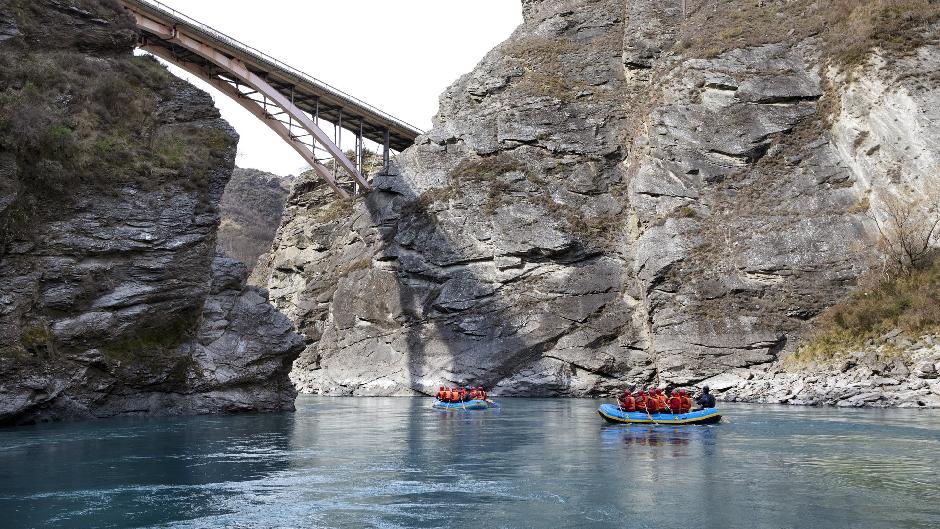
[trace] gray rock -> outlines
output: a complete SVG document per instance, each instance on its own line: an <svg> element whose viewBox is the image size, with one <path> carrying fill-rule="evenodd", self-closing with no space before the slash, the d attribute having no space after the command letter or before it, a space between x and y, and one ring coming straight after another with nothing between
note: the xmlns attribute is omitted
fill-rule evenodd
<svg viewBox="0 0 940 529"><path fill-rule="evenodd" d="M876 240L877 231L861 206L869 195L900 189L883 175L900 166L905 189L924 190L940 157L930 139L938 136L937 91L916 91L914 78L938 63L937 46L926 42L915 56L867 63L849 79L822 64L824 39L795 37L775 44L708 53L683 47L679 36L697 33L677 0L523 0L524 25L443 93L433 129L397 158L395 170L376 178L377 191L338 214L327 191L313 184L294 187L270 260L268 286L274 302L306 336L308 346L291 375L303 392L374 395L431 393L442 383L482 383L509 395L599 395L628 383L694 385L710 379L729 399L812 404L891 405L910 379L901 368L864 355L846 360L842 370L809 380L782 367L777 359L793 351L819 314L843 297L869 264L856 249ZM920 162L913 162L907 145L915 146Z"/></svg>
<svg viewBox="0 0 940 529"><path fill-rule="evenodd" d="M22 25L11 30L7 16L0 13L0 78L24 74L18 64L40 64L53 69L42 73L43 90L62 90L67 97L41 103L55 106L55 119L70 124L78 111L92 114L81 118L88 128L100 121L97 137L124 140L89 175L88 160L63 157L54 161L34 158L61 154L20 149L0 154L0 425L72 418L292 409L295 392L287 377L290 365L304 345L287 319L268 304L264 291L245 287L246 269L231 261L214 258L220 197L233 168L237 135L222 119L209 96L169 74L156 63L131 55L136 37L130 15L115 2L86 2L88 9L59 9L48 1L22 10ZM101 82L114 82L126 80L128 91L146 100L131 103L154 106L151 112L103 115L111 101L69 103L70 94L97 93ZM91 65L102 78L54 69L87 68ZM6 129L19 116L0 114L0 128ZM179 159L159 154L168 144ZM133 124L109 121L134 118ZM68 87L56 85L61 75Z"/></svg>

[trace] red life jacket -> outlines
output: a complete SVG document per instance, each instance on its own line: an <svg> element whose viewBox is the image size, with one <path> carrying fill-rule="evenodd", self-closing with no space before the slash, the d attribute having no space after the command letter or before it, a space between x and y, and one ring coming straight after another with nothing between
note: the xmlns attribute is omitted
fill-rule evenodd
<svg viewBox="0 0 940 529"><path fill-rule="evenodd" d="M632 395L628 395L623 397L621 401L621 407L627 412L632 412L636 411L636 401Z"/></svg>
<svg viewBox="0 0 940 529"><path fill-rule="evenodd" d="M692 402L690 398L686 395L682 395L680 398L681 402L680 410L684 413L689 412L692 407Z"/></svg>
<svg viewBox="0 0 940 529"><path fill-rule="evenodd" d="M639 395L635 400L635 410L644 412L647 411L647 406L649 401L645 395Z"/></svg>
<svg viewBox="0 0 940 529"><path fill-rule="evenodd" d="M673 395L669 400L669 407L673 413L680 413L681 407L681 398L677 395Z"/></svg>
<svg viewBox="0 0 940 529"><path fill-rule="evenodd" d="M661 412L669 412L669 407L666 396L660 393L656 397L657 410Z"/></svg>

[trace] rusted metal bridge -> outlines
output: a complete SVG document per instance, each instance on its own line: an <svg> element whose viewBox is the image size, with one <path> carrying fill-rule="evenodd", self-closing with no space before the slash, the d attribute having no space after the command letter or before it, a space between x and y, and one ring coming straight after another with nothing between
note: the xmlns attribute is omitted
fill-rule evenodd
<svg viewBox="0 0 940 529"><path fill-rule="evenodd" d="M301 155L326 182L343 198L373 189L363 170L366 138L381 146L386 168L392 151L401 151L410 146L421 133L419 129L226 35L192 19L154 0L119 0L135 17L140 36L138 47L177 66L212 85L260 119ZM344 129L353 133L355 140L352 160L342 149L342 133ZM324 122L333 126L333 135L329 134L320 126Z"/></svg>

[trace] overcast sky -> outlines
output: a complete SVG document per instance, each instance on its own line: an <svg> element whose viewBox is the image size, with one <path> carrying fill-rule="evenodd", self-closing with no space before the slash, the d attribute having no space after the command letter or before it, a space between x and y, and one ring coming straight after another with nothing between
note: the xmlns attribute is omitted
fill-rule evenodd
<svg viewBox="0 0 940 529"><path fill-rule="evenodd" d="M521 8L519 0L268 0L261 2L257 0L162 0L164 4L295 67L423 130L430 128L431 118L437 111L439 94L460 76L472 70L488 51L507 38L521 21ZM197 80L186 78L212 93L225 118L235 127L241 136L237 164L242 167L251 167L282 174L295 174L305 167L304 160L264 125L235 103Z"/></svg>

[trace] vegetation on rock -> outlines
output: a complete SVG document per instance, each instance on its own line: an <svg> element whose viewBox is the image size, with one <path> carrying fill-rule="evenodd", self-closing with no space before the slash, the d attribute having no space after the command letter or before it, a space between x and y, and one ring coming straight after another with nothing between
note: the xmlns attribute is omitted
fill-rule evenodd
<svg viewBox="0 0 940 529"><path fill-rule="evenodd" d="M792 42L816 36L824 40L827 55L834 66L850 69L864 62L874 50L881 49L892 55L903 55L913 52L927 40L936 38L936 33L931 34L931 26L940 20L940 3L933 0L775 0L688 0L687 13L691 20L684 26L679 45L690 53L713 56L728 50L787 41Z"/></svg>
<svg viewBox="0 0 940 529"><path fill-rule="evenodd" d="M940 335L940 258L935 257L919 268L911 271L910 275L901 275L884 279L879 275L864 277L858 290L843 301L824 312L817 321L816 330L795 354L788 360L793 365L803 365L811 362L828 363L838 360L853 352L876 346L891 346L889 339L899 333L914 341L925 335Z"/></svg>
<svg viewBox="0 0 940 529"><path fill-rule="evenodd" d="M167 70L150 57L109 59L68 50L53 50L46 52L14 52L0 55L0 150L15 156L21 185L16 202L0 221L0 240L8 240L13 233L23 231L25 216L34 218L42 212L36 202L56 199L64 203L68 201L75 186L90 186L100 193L113 194L128 186L144 189L157 189L169 181L180 182L188 190L208 189L212 172L233 144L233 138L224 130L196 127L183 123L153 127L152 117L161 102L172 96Z"/></svg>

